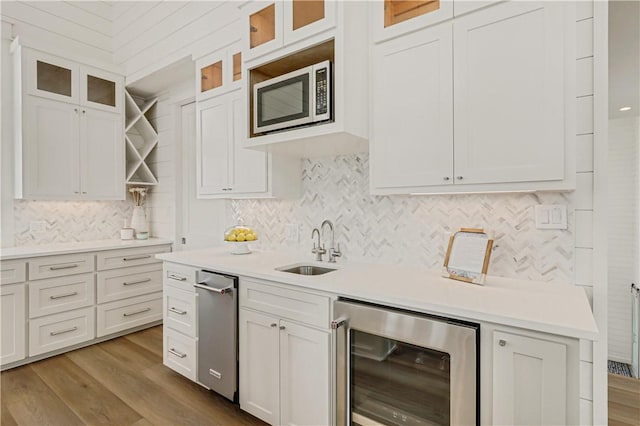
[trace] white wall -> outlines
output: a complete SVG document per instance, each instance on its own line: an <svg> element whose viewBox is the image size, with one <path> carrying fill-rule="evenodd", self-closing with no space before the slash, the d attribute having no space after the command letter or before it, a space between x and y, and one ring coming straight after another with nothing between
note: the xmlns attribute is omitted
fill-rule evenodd
<svg viewBox="0 0 640 426"><path fill-rule="evenodd" d="M609 310L608 339L609 359L631 364L632 336L631 312L632 304L630 285L637 277L639 264L638 241L640 237L638 233L638 202L640 190L638 186L640 151L640 136L638 132L639 117L631 117L609 120L609 126L609 293L608 306Z"/></svg>

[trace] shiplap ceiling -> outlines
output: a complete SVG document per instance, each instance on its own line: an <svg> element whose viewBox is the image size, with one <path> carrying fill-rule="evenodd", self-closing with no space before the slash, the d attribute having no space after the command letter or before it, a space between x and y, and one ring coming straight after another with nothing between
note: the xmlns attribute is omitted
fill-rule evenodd
<svg viewBox="0 0 640 426"><path fill-rule="evenodd" d="M609 118L616 118L640 115L640 0L617 0L609 2ZM627 106L632 107L630 111L622 112L618 109Z"/></svg>

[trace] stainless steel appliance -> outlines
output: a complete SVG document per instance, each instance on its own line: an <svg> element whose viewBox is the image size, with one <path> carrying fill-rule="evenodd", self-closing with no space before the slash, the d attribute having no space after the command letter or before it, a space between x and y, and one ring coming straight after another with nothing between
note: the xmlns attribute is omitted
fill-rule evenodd
<svg viewBox="0 0 640 426"><path fill-rule="evenodd" d="M209 271L198 271L195 285L197 293L198 338L197 349L197 379L199 383L235 402L238 398L238 355L237 332L237 294L238 278Z"/></svg>
<svg viewBox="0 0 640 426"><path fill-rule="evenodd" d="M336 421L338 425L354 424L363 425L479 425L479 324L431 316L344 299L334 303L335 319L331 324L336 340Z"/></svg>
<svg viewBox="0 0 640 426"><path fill-rule="evenodd" d="M261 133L332 120L332 90L331 61L325 61L255 84L253 88L254 109L253 126L254 133Z"/></svg>

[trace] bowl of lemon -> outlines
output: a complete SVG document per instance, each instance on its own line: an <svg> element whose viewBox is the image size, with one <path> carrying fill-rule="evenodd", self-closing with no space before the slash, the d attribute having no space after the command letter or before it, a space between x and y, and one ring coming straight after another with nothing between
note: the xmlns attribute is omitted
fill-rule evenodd
<svg viewBox="0 0 640 426"><path fill-rule="evenodd" d="M249 254L251 251L248 246L248 242L253 242L258 240L257 233L250 227L242 225L237 225L227 229L225 232L224 239L227 244L230 245L232 254Z"/></svg>

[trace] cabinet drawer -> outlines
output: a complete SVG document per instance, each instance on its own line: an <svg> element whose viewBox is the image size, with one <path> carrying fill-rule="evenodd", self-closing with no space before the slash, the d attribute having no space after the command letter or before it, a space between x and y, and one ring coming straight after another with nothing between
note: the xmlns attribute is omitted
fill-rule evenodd
<svg viewBox="0 0 640 426"><path fill-rule="evenodd" d="M29 281L34 280L52 278L69 275L93 272L94 268L94 254L79 253L73 254L29 259Z"/></svg>
<svg viewBox="0 0 640 426"><path fill-rule="evenodd" d="M162 253L171 251L169 245L156 246L104 251L97 254L97 271L126 267L155 263L159 263L162 261L155 258L155 254Z"/></svg>
<svg viewBox="0 0 640 426"><path fill-rule="evenodd" d="M0 262L0 284L11 284L18 283L26 281L26 261L18 260L20 261L4 261Z"/></svg>
<svg viewBox="0 0 640 426"><path fill-rule="evenodd" d="M240 306L258 310L273 314L285 319L289 319L328 329L330 320L330 305L331 301L329 297L297 291L249 279L241 278L240 283Z"/></svg>
<svg viewBox="0 0 640 426"><path fill-rule="evenodd" d="M162 290L162 266L156 263L148 265L97 272L97 303L103 303L160 291Z"/></svg>
<svg viewBox="0 0 640 426"><path fill-rule="evenodd" d="M93 305L95 302L95 294L94 277L93 273L84 274L34 281L29 283L29 318L33 318L71 310Z"/></svg>
<svg viewBox="0 0 640 426"><path fill-rule="evenodd" d="M199 269L183 265L171 263L165 263L163 267L163 276L164 284L170 286L195 293L194 285L196 280L196 271Z"/></svg>
<svg viewBox="0 0 640 426"><path fill-rule="evenodd" d="M197 316L196 307L196 296L194 293L166 286L163 295L163 317L164 325L191 337L197 337L196 328L196 320Z"/></svg>
<svg viewBox="0 0 640 426"><path fill-rule="evenodd" d="M163 330L163 364L193 381L197 380L196 367L197 340L193 338L185 336L166 327Z"/></svg>
<svg viewBox="0 0 640 426"><path fill-rule="evenodd" d="M95 335L94 331L95 325L95 312L93 307L89 307L68 312L48 316L30 320L29 325L29 356L34 356L80 343L93 339Z"/></svg>
<svg viewBox="0 0 640 426"><path fill-rule="evenodd" d="M152 294L141 296L97 306L97 337L100 337L163 319L162 318L162 293L158 292Z"/></svg>

